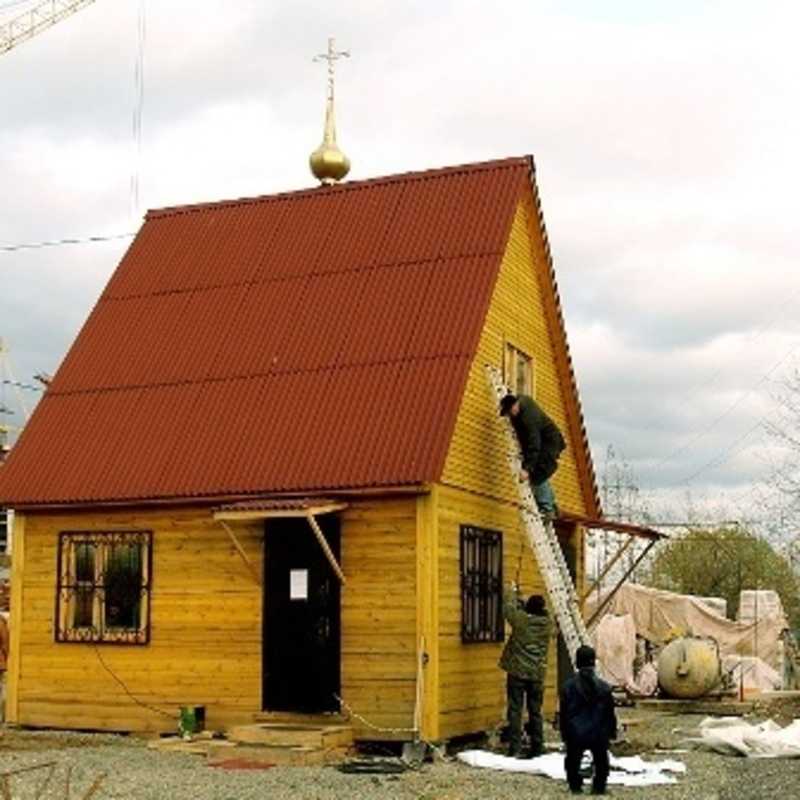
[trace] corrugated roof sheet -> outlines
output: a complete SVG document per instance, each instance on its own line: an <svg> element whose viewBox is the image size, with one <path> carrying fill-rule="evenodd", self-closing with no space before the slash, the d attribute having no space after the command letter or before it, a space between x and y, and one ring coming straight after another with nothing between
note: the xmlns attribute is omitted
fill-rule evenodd
<svg viewBox="0 0 800 800"><path fill-rule="evenodd" d="M264 197L150 212L13 451L0 477L0 498L9 505L61 504L225 496L411 484L439 478L517 203L531 185L531 159L517 158Z"/></svg>

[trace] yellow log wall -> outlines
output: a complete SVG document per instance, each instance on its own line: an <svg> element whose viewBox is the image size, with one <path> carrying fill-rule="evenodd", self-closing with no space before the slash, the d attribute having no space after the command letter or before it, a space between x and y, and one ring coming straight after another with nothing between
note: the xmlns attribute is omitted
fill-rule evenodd
<svg viewBox="0 0 800 800"><path fill-rule="evenodd" d="M501 531L503 535L503 575L506 585L518 576L525 594L544 593L544 586L525 539L516 508L457 489L441 486L439 498L439 607L440 620L439 661L441 693L440 698L440 736L446 738L469 732L493 729L503 718L505 711L505 673L497 666L504 644L479 643L461 644L460 534L460 526L466 524ZM547 676L545 712L554 711L555 663L555 642L551 641Z"/></svg>
<svg viewBox="0 0 800 800"><path fill-rule="evenodd" d="M12 595L12 660L9 675L9 721L32 726L118 730L174 730L180 705L205 705L210 729L251 721L261 710L262 641L262 591L223 529L212 520L208 508L159 511L18 515ZM355 504L343 512L341 562L348 581L342 592L342 697L352 709L377 726L405 727L412 724L415 692L416 574L413 554L416 534L416 498ZM108 530L144 529L153 531L153 564L151 602L151 642L145 646L54 642L57 542L61 530ZM263 522L235 523L235 532L260 577L263 572ZM356 736L383 738L362 728L356 725Z"/></svg>
<svg viewBox="0 0 800 800"><path fill-rule="evenodd" d="M504 577L506 584L515 576L522 551L521 585L524 593L546 593L531 552L524 540L517 508L518 494L505 459L505 442L483 367L487 362L502 367L504 349L507 341L533 357L535 365L535 397L564 433L567 444L552 482L561 509L585 515L590 488L582 485L575 457L576 449L583 446L568 423L568 402L554 344L554 335L548 326L547 263L538 223L532 223L533 204L522 202L518 207L478 349L472 365L439 489L438 518L440 725L441 738L494 727L505 714L505 674L497 666L503 645L460 643L461 608L459 554L459 525L469 524L503 531ZM551 641L544 707L549 714L556 706L556 640ZM577 586L583 586L583 532L578 528L571 533L577 541Z"/></svg>
<svg viewBox="0 0 800 800"><path fill-rule="evenodd" d="M417 578L415 561L417 498L409 497L396 499L377 499L353 505L343 513L342 542L342 566L348 582L342 593L342 665L343 697L352 710L376 727L391 730L377 730L354 718L354 734L359 739L410 739L412 734L402 730L395 733L392 729L408 729L413 725L416 683L416 582Z"/></svg>
<svg viewBox="0 0 800 800"><path fill-rule="evenodd" d="M534 358L535 399L562 430L567 446L560 459L558 471L551 480L561 509L579 514L587 513L585 494L590 488L582 487L575 459L576 449L583 446L582 441L576 441L568 424L567 403L557 363L554 332L548 327L546 303L551 302L546 290L546 258L541 238L532 241L531 206L523 201L518 207L476 355L472 365L445 465L442 483L514 503L519 499L506 463L503 433L497 418L496 406L489 392L484 365L490 363L502 369L504 348L508 342Z"/></svg>
<svg viewBox="0 0 800 800"><path fill-rule="evenodd" d="M207 510L174 510L51 515L24 514L24 567L22 574L18 674L11 678L16 683L17 722L24 725L117 730L175 730L180 705L205 705L210 728L248 720L261 706L261 591L228 536ZM54 642L54 627L58 533L70 530L125 530L153 530L150 644L144 646ZM237 536L260 575L263 569L261 525L236 525Z"/></svg>

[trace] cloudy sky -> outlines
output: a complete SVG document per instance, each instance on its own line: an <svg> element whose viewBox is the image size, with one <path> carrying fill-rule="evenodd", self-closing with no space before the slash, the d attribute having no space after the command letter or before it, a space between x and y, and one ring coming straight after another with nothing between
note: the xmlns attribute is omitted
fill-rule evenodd
<svg viewBox="0 0 800 800"><path fill-rule="evenodd" d="M782 456L763 426L775 418L781 379L800 364L800 290L795 191L800 182L798 6L781 0L533 0L416 2L276 0L99 0L76 15L0 57L0 276L0 334L8 343L19 380L56 368L130 240L29 249L16 246L56 240L126 234L136 230L146 208L283 191L312 185L306 159L321 137L325 73L311 58L332 34L353 56L340 64L337 91L339 140L353 161L352 179L533 152L597 471L602 475L609 445L630 468L653 515L681 520L688 514L773 520L781 505L769 472ZM0 23L37 4L26 0L0 0ZM143 103L138 107L137 64L144 64ZM141 113L141 139L133 135L137 107ZM5 405L16 403L6 386Z"/></svg>

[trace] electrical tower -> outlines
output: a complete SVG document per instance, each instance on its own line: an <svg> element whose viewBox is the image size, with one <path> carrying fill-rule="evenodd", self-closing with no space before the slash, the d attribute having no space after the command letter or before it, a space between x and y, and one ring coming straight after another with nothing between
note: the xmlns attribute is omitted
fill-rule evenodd
<svg viewBox="0 0 800 800"><path fill-rule="evenodd" d="M67 17L72 15L96 1L94 0L45 0L27 11L13 18L9 22L0 24L0 54L4 53L21 43L28 40Z"/></svg>
<svg viewBox="0 0 800 800"><path fill-rule="evenodd" d="M4 340L0 336L0 464L4 459L10 446L10 435L21 430L21 426L11 424L8 419L15 414L15 410L11 407L8 397L12 393L16 401L16 405L26 423L29 415L28 409L21 391L19 382L15 378L8 349Z"/></svg>

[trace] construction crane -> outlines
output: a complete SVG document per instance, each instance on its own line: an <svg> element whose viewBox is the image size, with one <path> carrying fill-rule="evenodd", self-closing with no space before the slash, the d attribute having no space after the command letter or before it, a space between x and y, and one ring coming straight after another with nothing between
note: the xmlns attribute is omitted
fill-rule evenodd
<svg viewBox="0 0 800 800"><path fill-rule="evenodd" d="M21 43L30 39L65 18L72 15L96 1L94 0L45 0L29 10L0 25L0 54L4 53Z"/></svg>
<svg viewBox="0 0 800 800"><path fill-rule="evenodd" d="M4 23L0 23L0 54L6 53L19 44L32 38L38 34L96 1L94 0L45 0ZM15 412L4 403L5 386L10 386L15 390L19 405L27 422L28 412L19 390L20 385L13 376L7 348L0 337L0 462L1 464L9 448L9 434L19 432L20 428L6 423L6 418Z"/></svg>

